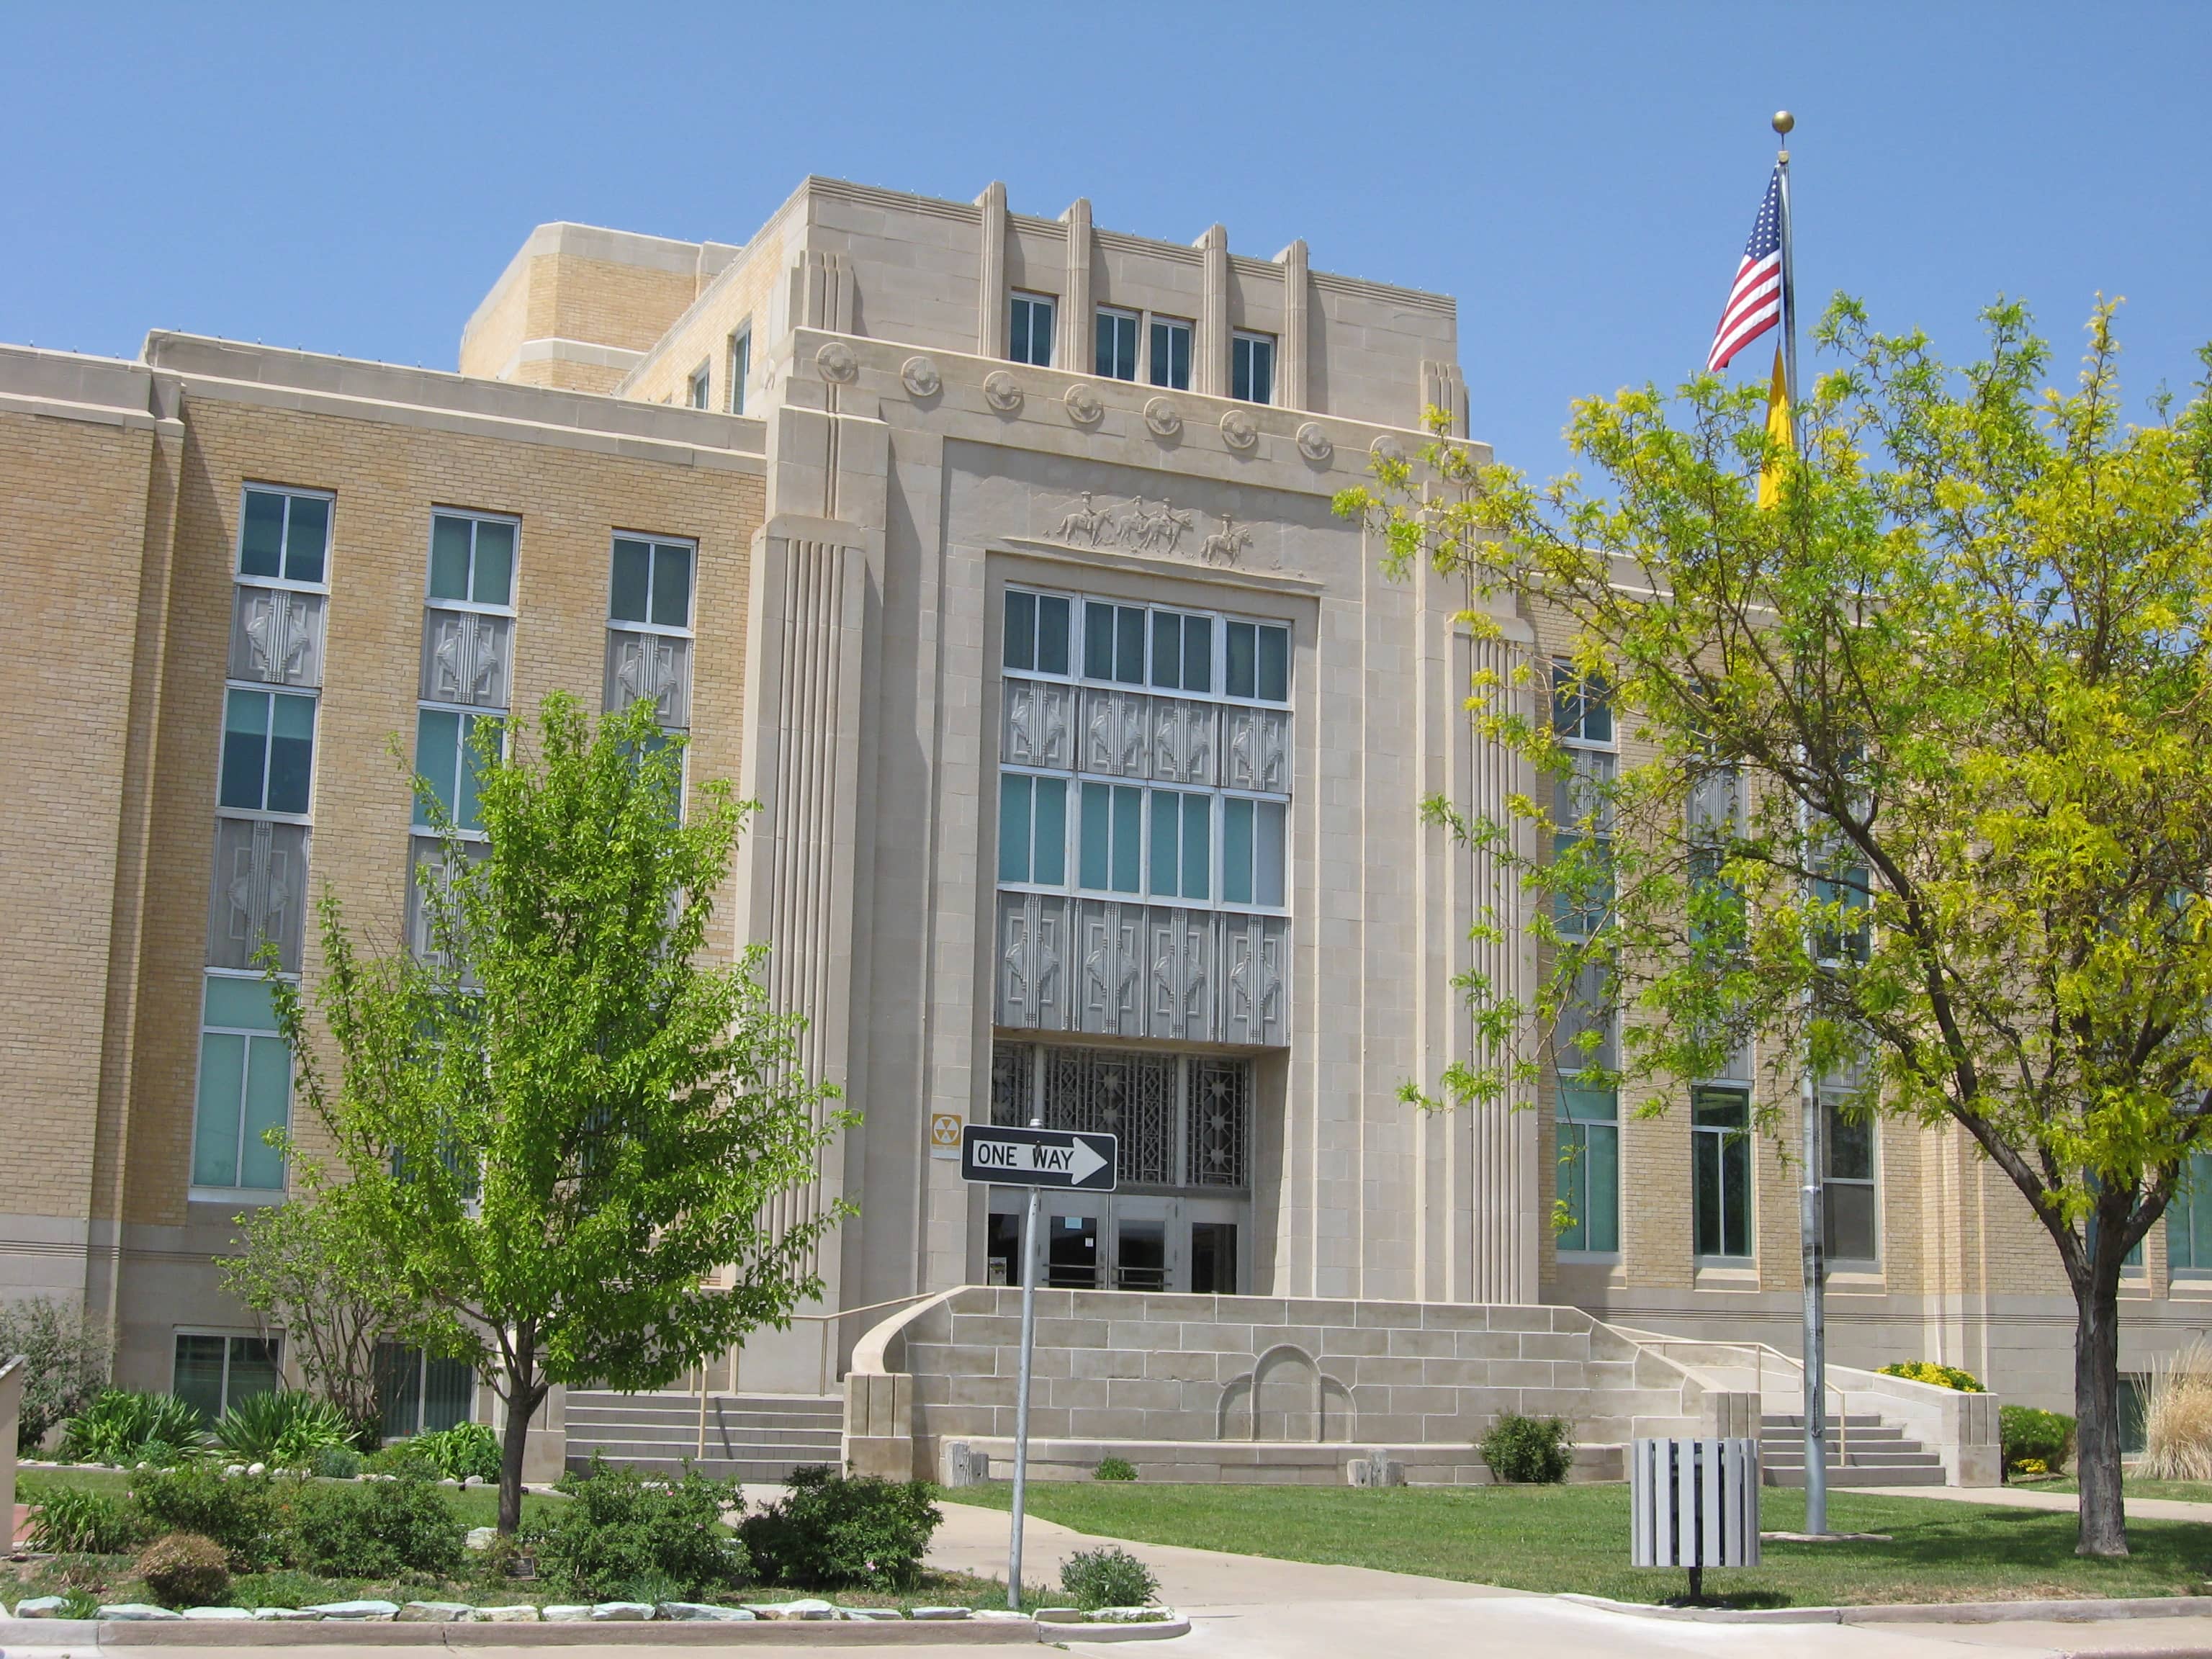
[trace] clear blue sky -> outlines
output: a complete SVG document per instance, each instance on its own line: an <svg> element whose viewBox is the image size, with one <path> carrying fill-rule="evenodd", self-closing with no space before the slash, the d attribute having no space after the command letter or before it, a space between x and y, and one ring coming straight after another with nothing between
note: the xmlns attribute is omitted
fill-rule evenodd
<svg viewBox="0 0 2212 1659"><path fill-rule="evenodd" d="M1456 294L1474 428L1513 464L1555 471L1568 400L1651 378L1671 384L1698 366L1771 164L1770 112L1795 109L1800 288L1814 301L1840 287L1865 297L1882 328L1927 327L1954 357L1976 345L1975 310L2000 290L2024 295L2068 357L2097 290L2128 296L2121 323L2134 388L2189 380L2212 325L2212 225L2204 193L2212 4L1877 3L1364 5L479 5L15 7L0 62L0 338L130 356L156 325L451 368L462 322L533 223L564 218L692 239L743 240L809 171L964 200L1003 177L1016 210L1051 216L1087 194L1103 226L1184 240L1221 219L1237 251L1265 257L1303 234L1316 266Z"/></svg>

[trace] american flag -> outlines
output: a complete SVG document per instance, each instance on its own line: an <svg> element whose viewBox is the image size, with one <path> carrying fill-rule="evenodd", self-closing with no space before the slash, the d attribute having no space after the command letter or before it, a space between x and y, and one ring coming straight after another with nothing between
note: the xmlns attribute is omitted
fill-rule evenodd
<svg viewBox="0 0 2212 1659"><path fill-rule="evenodd" d="M1723 370L1744 346L1778 324L1782 308L1781 170L1778 164L1753 227L1709 353L1708 372Z"/></svg>

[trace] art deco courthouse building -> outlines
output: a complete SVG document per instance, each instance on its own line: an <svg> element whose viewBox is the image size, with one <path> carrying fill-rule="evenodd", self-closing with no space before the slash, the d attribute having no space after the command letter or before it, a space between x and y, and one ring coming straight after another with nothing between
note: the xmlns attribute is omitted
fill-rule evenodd
<svg viewBox="0 0 2212 1659"><path fill-rule="evenodd" d="M1478 645L1449 620L1466 599L1432 578L1396 582L1329 501L1439 406L1467 430L1453 301L1311 269L1302 242L1267 260L1232 254L1218 225L1188 246L1096 229L1084 202L1052 221L1010 213L1001 186L956 204L812 179L743 247L552 224L533 232L465 328L456 374L156 332L137 362L0 350L0 521L6 531L5 705L15 734L0 1092L0 1294L79 1296L116 1322L125 1379L220 1400L264 1376L276 1357L211 1273L240 1207L280 1198L286 1174L260 1133L290 1119L288 1062L248 957L264 938L312 981L307 907L326 884L378 939L406 935L417 828L399 752L469 818L468 732L566 688L599 708L645 697L690 739L690 768L760 800L716 945L769 941L774 994L811 1018L806 1060L866 1115L794 1203L856 1202L823 1262L834 1310L1000 1279L1014 1255L1016 1205L963 1184L949 1152L964 1121L1045 1119L1121 1135L1121 1192L1049 1207L1052 1282L1108 1289L1494 1304L1559 1303L1665 1328L1794 1342L1796 1195L1782 1165L1725 1132L1747 1085L1716 1079L1666 1121L1622 1122L1613 1101L1543 1090L1517 1109L1423 1118L1397 1092L1470 1053L1471 1027L1449 984L1498 874L1419 822L1417 801L1439 792L1477 810L1531 782L1474 736L1460 704L1474 671L1554 646L1538 620L1507 617L1508 645ZM1835 1300L1840 1358L1938 1355L2037 1386L2065 1341L2066 1306L2018 1204L1949 1139L1885 1131L1844 1148L1855 1228ZM2142 1283L2146 1317L2181 1321L2193 1253L2154 1239ZM1624 738L1593 708L1569 734L1606 765ZM1486 969L1530 971L1511 943ZM1564 1179L1576 1224L1550 1225Z"/></svg>

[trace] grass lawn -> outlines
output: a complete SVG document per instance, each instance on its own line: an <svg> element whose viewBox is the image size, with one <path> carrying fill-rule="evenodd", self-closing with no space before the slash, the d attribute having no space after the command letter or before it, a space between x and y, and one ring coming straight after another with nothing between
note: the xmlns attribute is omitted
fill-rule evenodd
<svg viewBox="0 0 2212 1659"><path fill-rule="evenodd" d="M1684 1572L1629 1568L1629 1493L1626 1485L1364 1490L1342 1487L1044 1482L1030 1486L1031 1513L1092 1534L1313 1562L1357 1565L1535 1591L1594 1594L1625 1601L1655 1601L1685 1592ZM1706 1573L1705 1592L1745 1607L2181 1595L2212 1577L2212 1527L2192 1522L2133 1521L2128 1528L2133 1555L2113 1562L2075 1557L2076 1521L2071 1514L1859 1495L1845 1490L1830 1494L1830 1524L1835 1530L1890 1534L1891 1543L1765 1544L1759 1568ZM1769 1532L1800 1529L1804 1516L1802 1491L1764 1489L1761 1524ZM1006 1509L1011 1487L999 1483L945 1492L945 1500Z"/></svg>

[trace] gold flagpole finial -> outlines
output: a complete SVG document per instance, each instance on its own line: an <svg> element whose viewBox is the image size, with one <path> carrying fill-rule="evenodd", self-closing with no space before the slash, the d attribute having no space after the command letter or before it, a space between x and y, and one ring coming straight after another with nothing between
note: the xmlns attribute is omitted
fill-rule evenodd
<svg viewBox="0 0 2212 1659"><path fill-rule="evenodd" d="M1783 138L1784 145L1780 152L1781 158L1786 161L1788 156L1787 140L1795 125L1795 118L1792 113L1787 110L1779 110L1772 116L1771 124L1774 131Z"/></svg>

